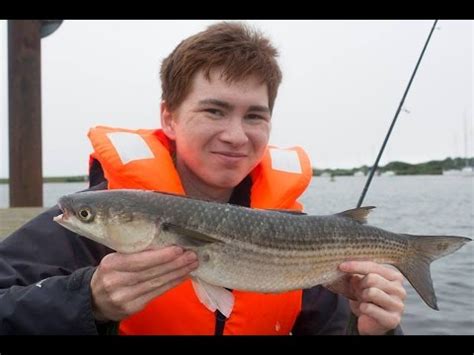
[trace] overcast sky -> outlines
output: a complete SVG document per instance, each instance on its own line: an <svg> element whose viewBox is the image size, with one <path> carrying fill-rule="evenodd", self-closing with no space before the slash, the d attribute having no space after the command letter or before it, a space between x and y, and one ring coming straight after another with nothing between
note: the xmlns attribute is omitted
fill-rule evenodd
<svg viewBox="0 0 474 355"><path fill-rule="evenodd" d="M429 20L337 21L330 20L298 21L247 21L268 35L279 50L283 79L274 110L271 143L281 146L301 145L310 154L313 166L321 168L350 167L373 163L434 21ZM215 21L116 21L65 21L56 32L42 40L42 84L43 172L45 176L75 175L86 174L91 147L87 137L88 128L97 125L136 128L153 128L159 126L159 105L161 92L158 74L160 63L182 39L199 31ZM409 112L402 111L380 164L396 160L414 163L465 154L464 131L467 122L469 138L468 154L473 155L472 135L473 115L473 21L454 21L442 20L434 33L404 105ZM6 21L0 19L0 177L8 177L7 42Z"/></svg>

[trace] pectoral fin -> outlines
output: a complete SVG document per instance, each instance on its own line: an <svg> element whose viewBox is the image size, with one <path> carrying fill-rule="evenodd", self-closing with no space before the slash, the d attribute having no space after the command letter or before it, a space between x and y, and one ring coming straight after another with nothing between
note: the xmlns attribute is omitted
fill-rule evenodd
<svg viewBox="0 0 474 355"><path fill-rule="evenodd" d="M233 309L234 301L234 295L229 291L222 287L216 286L209 284L198 278L193 278L192 283L193 287L198 298L208 309L214 312L218 310L228 319Z"/></svg>
<svg viewBox="0 0 474 355"><path fill-rule="evenodd" d="M197 247L205 245L210 243L221 242L221 241L201 232L188 228L169 223L163 223L162 230L171 232L177 236L178 236L178 244L184 247Z"/></svg>

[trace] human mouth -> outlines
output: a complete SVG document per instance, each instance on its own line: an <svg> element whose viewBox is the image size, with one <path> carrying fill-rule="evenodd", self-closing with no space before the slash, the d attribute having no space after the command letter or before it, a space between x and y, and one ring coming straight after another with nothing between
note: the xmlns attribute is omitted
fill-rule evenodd
<svg viewBox="0 0 474 355"><path fill-rule="evenodd" d="M247 158L247 155L243 153L236 152L216 151L212 152L212 153L225 162L230 163L235 163L239 162L244 159Z"/></svg>

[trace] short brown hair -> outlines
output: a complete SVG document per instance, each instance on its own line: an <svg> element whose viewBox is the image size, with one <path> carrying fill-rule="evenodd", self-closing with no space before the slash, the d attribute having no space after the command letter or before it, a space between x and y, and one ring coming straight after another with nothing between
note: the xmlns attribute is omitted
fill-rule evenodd
<svg viewBox="0 0 474 355"><path fill-rule="evenodd" d="M210 71L218 67L223 67L223 77L229 82L242 80L251 75L255 75L267 85L269 100L269 107L272 111L282 77L281 71L277 62L278 52L272 45L269 40L259 32L242 23L232 22L221 22L210 26L205 30L183 40L168 57L163 60L160 73L162 88L162 98L167 104L170 110L176 109L188 95L194 74L202 69L205 76L210 81Z"/></svg>

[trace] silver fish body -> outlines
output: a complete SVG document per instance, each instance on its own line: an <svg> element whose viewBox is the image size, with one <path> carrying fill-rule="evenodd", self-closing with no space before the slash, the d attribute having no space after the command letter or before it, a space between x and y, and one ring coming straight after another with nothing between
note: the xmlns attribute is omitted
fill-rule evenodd
<svg viewBox="0 0 474 355"><path fill-rule="evenodd" d="M372 207L365 207L326 216L314 216L269 210L261 210L142 190L107 190L73 194L62 197L58 203L64 214L55 218L56 222L75 232L105 245L119 252L127 253L140 251L152 246L180 245L197 253L200 267L191 274L203 284L246 291L267 292L281 292L312 287L321 283L330 288L343 274L337 269L340 263L351 260L367 260L393 265L401 271L431 308L438 309L428 265L434 260L455 251L471 239L457 236L416 236L391 232L365 224L365 218Z"/></svg>

